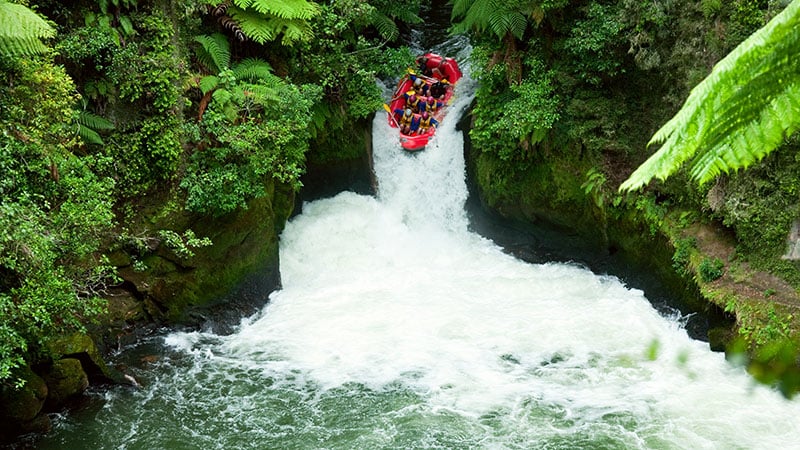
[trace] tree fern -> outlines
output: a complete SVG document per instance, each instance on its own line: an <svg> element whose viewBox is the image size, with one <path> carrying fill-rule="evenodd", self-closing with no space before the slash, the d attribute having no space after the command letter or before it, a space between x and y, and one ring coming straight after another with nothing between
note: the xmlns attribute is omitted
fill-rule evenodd
<svg viewBox="0 0 800 450"><path fill-rule="evenodd" d="M275 40L282 35L282 42L285 46L310 40L313 36L313 31L308 21L320 13L318 4L304 0L233 0L232 4L227 8L226 13L238 26L246 37L260 44Z"/></svg>
<svg viewBox="0 0 800 450"><path fill-rule="evenodd" d="M200 79L199 84L201 91L204 95L211 91L215 90L219 85L219 78L213 75L209 75L204 77Z"/></svg>
<svg viewBox="0 0 800 450"><path fill-rule="evenodd" d="M203 35L197 36L193 39L202 46L196 50L196 54L201 63L211 72L216 74L229 67L230 63L230 45L226 37L220 33L215 33L211 35Z"/></svg>
<svg viewBox="0 0 800 450"><path fill-rule="evenodd" d="M659 130L655 133L648 145L663 143L660 149L639 167L621 186L621 190L633 190L646 184L653 178L665 179L689 160L691 178L701 184L711 180L721 173L747 167L771 152L800 127L800 53L800 0L794 0L786 9L746 40L715 66L710 75L694 88L680 111Z"/></svg>
<svg viewBox="0 0 800 450"><path fill-rule="evenodd" d="M55 36L55 30L43 19L37 14L25 6L0 0L0 56L30 56L46 52L47 48L41 40Z"/></svg>
<svg viewBox="0 0 800 450"><path fill-rule="evenodd" d="M315 3L304 0L233 0L233 4L242 9L251 9L260 13L266 16L273 16L285 19L295 19L308 20L316 16L319 12L319 8Z"/></svg>
<svg viewBox="0 0 800 450"><path fill-rule="evenodd" d="M279 78L272 74L272 67L265 61L253 58L247 58L236 64L233 69L237 79L243 79L253 81L261 79L272 82L279 80Z"/></svg>

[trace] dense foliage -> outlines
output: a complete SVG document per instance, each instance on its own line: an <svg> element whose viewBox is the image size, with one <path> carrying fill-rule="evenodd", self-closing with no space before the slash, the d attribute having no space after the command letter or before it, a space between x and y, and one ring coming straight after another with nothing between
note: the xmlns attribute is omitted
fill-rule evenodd
<svg viewBox="0 0 800 450"><path fill-rule="evenodd" d="M408 48L390 48L403 23L417 23L418 0L249 1L81 0L70 2L34 0L23 2L0 1L0 126L0 166L4 175L0 183L0 381L14 380L13 368L42 356L47 341L65 331L79 329L102 310L104 290L115 282L114 268L103 254L120 248L120 242L162 243L173 250L210 245L210 240L184 229L150 229L150 198L168 199L166 210L216 217L247 208L250 201L270 195L273 182L297 191L311 149L328 159L353 157L352 148L338 145L348 127L379 110L382 100L374 78L399 71L413 60ZM137 271L148 270L137 253L130 256Z"/></svg>
<svg viewBox="0 0 800 450"><path fill-rule="evenodd" d="M25 354L41 352L50 336L83 326L83 317L97 313L103 304L98 295L108 277L106 265L94 254L113 221L112 202L113 180L97 173L97 167L103 164L102 157L77 154L76 118L74 85L65 72L44 58L14 59L4 69L0 100L0 164L3 175L0 185L0 320L0 380L8 378L14 368L20 365Z"/></svg>

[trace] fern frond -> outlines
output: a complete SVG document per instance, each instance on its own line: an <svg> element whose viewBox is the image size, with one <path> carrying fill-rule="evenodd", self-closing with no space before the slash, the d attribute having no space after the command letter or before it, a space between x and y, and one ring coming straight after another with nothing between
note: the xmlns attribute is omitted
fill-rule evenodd
<svg viewBox="0 0 800 450"><path fill-rule="evenodd" d="M241 79L253 81L262 80L273 82L280 79L272 74L272 68L267 62L259 59L251 58L243 60L234 66L233 71L237 79Z"/></svg>
<svg viewBox="0 0 800 450"><path fill-rule="evenodd" d="M273 19L282 29L283 36L282 43L285 46L291 46L298 42L308 42L314 35L313 30L308 22L297 20L293 20Z"/></svg>
<svg viewBox="0 0 800 450"><path fill-rule="evenodd" d="M230 45L226 37L220 33L215 33L211 35L203 35L197 36L193 39L202 46L196 50L197 56L201 63L207 67L209 71L216 74L228 68L230 64Z"/></svg>
<svg viewBox="0 0 800 450"><path fill-rule="evenodd" d="M230 17L235 20L246 37L260 44L274 40L281 30L276 30L270 20L263 15L256 12L243 9L233 6L228 9Z"/></svg>
<svg viewBox="0 0 800 450"><path fill-rule="evenodd" d="M453 21L466 15L467 12L471 7L475 0L452 0L451 21Z"/></svg>
<svg viewBox="0 0 800 450"><path fill-rule="evenodd" d="M800 61L797 57L800 52L800 0L795 0L765 26L752 35L715 66L710 75L693 89L680 111L653 135L648 146L661 143L661 148L646 161L620 186L620 190L634 190L646 184L653 178L665 179L690 159L690 174L695 181L702 184L722 173L746 167L767 155L783 142L785 137L800 128Z"/></svg>
<svg viewBox="0 0 800 450"><path fill-rule="evenodd" d="M506 32L509 32L516 37L521 40L528 26L528 22L524 15L518 12L509 12L507 20L508 27Z"/></svg>
<svg viewBox="0 0 800 450"><path fill-rule="evenodd" d="M199 81L199 86L203 95L215 89L219 85L219 81L218 77L213 75L208 76L204 77Z"/></svg>
<svg viewBox="0 0 800 450"><path fill-rule="evenodd" d="M84 110L79 112L77 120L79 124L83 126L88 127L94 130L107 130L114 129L114 124L108 120L103 117L94 114Z"/></svg>
<svg viewBox="0 0 800 450"><path fill-rule="evenodd" d="M55 36L55 30L39 15L25 6L0 0L0 56L30 56L46 52L48 48L41 40Z"/></svg>
<svg viewBox="0 0 800 450"><path fill-rule="evenodd" d="M399 29L392 19L374 8L369 17L370 24L374 26L380 35L385 39L389 41L393 41L399 37Z"/></svg>
<svg viewBox="0 0 800 450"><path fill-rule="evenodd" d="M239 87L242 95L260 104L265 104L268 102L277 102L281 100L281 97L277 90L270 87L258 84L246 83L241 83Z"/></svg>
<svg viewBox="0 0 800 450"><path fill-rule="evenodd" d="M266 16L273 16L284 19L290 20L295 19L308 20L319 14L319 7L315 3L304 0L233 0L233 3L241 9L252 9Z"/></svg>
<svg viewBox="0 0 800 450"><path fill-rule="evenodd" d="M83 141L90 144L103 145L104 142L99 134L94 130L84 125L78 124L78 128L77 132Z"/></svg>
<svg viewBox="0 0 800 450"><path fill-rule="evenodd" d="M76 119L77 125L77 133L86 143L99 145L103 145L104 143L100 135L96 130L106 130L113 129L114 127L113 123L102 117L91 113L82 109L78 114Z"/></svg>

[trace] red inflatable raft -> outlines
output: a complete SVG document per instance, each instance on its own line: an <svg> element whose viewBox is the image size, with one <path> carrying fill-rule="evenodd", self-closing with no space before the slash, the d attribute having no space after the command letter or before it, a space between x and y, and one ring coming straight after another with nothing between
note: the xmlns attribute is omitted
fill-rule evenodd
<svg viewBox="0 0 800 450"><path fill-rule="evenodd" d="M440 105L431 116L440 124L446 113L447 108L453 95L454 84L461 78L462 74L456 61L451 58L446 58L434 53L427 53L416 60L421 67L423 58L427 58L425 73L417 73L421 70L412 71L401 78L394 93L393 97L388 107L384 105L388 113L389 124L394 128L398 128L403 112L406 108L406 94L414 91L414 79L419 78L426 84L429 90L435 85L440 82L436 90L444 88L442 94L435 98ZM399 132L400 145L407 151L423 150L436 131L436 126L431 126L427 131L421 134L414 132L407 134ZM419 111L414 111L414 119L419 119Z"/></svg>

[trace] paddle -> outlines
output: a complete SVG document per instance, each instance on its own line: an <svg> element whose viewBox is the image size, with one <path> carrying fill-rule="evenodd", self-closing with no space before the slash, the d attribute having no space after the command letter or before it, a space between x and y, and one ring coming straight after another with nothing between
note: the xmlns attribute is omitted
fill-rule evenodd
<svg viewBox="0 0 800 450"><path fill-rule="evenodd" d="M389 116L398 128L400 128L400 125L395 118L393 113L390 108L389 105L384 103L383 106L384 110L389 114Z"/></svg>

